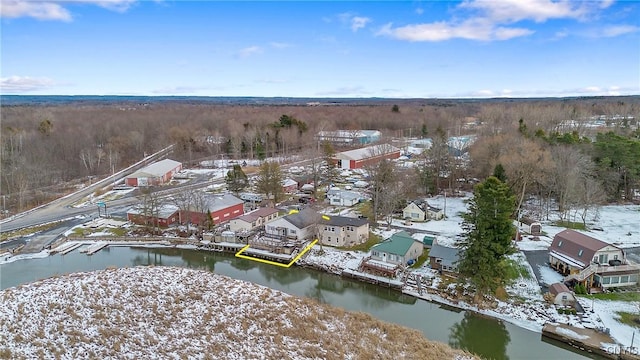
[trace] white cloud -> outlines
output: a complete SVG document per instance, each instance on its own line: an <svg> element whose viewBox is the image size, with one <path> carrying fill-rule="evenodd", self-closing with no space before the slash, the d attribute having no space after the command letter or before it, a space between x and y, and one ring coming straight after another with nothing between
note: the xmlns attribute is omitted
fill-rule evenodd
<svg viewBox="0 0 640 360"><path fill-rule="evenodd" d="M337 15L338 20L342 23L349 26L353 32L357 32L358 30L366 27L366 25L372 21L370 18L359 16L357 16L352 13L347 12L343 13Z"/></svg>
<svg viewBox="0 0 640 360"><path fill-rule="evenodd" d="M414 41L412 42L423 41L434 42L448 40L456 38L481 41L504 40L529 35L534 32L528 29L522 28L497 27L490 22L483 19L471 19L458 24L454 24L446 22L438 22L425 24L409 25L402 27L393 28L391 23L386 25L377 33L380 35L386 35L401 40Z"/></svg>
<svg viewBox="0 0 640 360"><path fill-rule="evenodd" d="M364 17L360 17L356 16L351 19L351 27L352 31L356 32L360 29L365 27L371 20L371 19Z"/></svg>
<svg viewBox="0 0 640 360"><path fill-rule="evenodd" d="M6 18L10 18L31 17L40 20L52 20L71 21L72 19L70 12L57 3L47 2L40 2L3 0L0 4L0 16Z"/></svg>
<svg viewBox="0 0 640 360"><path fill-rule="evenodd" d="M59 1L53 0L49 1L19 0L2 0L0 3L0 16L7 18L15 18L28 17L35 18L39 20L48 20L71 21L73 17L67 7L68 5L79 4L84 4L95 5L112 11L123 12L128 10L137 0L69 0Z"/></svg>
<svg viewBox="0 0 640 360"><path fill-rule="evenodd" d="M457 38L478 41L485 41L506 40L526 36L533 34L534 30L513 24L523 21L532 21L540 23L553 19L575 19L583 21L600 10L609 7L613 1L596 2L588 1L549 0L465 0L454 9L459 13L452 19L420 24L411 24L395 27L390 24L385 25L378 31L378 35L384 35L401 40L412 41L443 41ZM615 36L626 33L638 31L630 26L609 29L602 31L603 36ZM566 31L556 33L555 40L567 36Z"/></svg>
<svg viewBox="0 0 640 360"><path fill-rule="evenodd" d="M10 76L12 77L0 78L0 93L6 94L7 93L21 93L34 91L41 90L49 88L54 85L54 81L48 78L37 78L25 76Z"/></svg>
<svg viewBox="0 0 640 360"><path fill-rule="evenodd" d="M497 22L508 23L524 20L533 20L537 22L543 22L549 19L570 18L581 18L588 12L588 8L578 3L566 1L538 0L480 0L470 1L466 0L459 7L465 9L471 9L480 11L482 15Z"/></svg>
<svg viewBox="0 0 640 360"><path fill-rule="evenodd" d="M259 54L263 52L262 48L258 46L249 46L251 47L244 48L239 51L238 51L237 55L242 58L245 58L254 55Z"/></svg>
<svg viewBox="0 0 640 360"><path fill-rule="evenodd" d="M419 15L422 15L424 12L425 11L421 8L419 7L415 9L415 13Z"/></svg>
<svg viewBox="0 0 640 360"><path fill-rule="evenodd" d="M638 32L640 29L640 27L631 25L614 25L612 26L608 26L601 29L600 33L600 37L614 37L627 34Z"/></svg>

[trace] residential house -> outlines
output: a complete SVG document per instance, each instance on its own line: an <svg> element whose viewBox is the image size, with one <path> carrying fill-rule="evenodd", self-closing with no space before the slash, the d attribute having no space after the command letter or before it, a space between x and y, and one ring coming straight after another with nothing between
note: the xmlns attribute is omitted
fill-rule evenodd
<svg viewBox="0 0 640 360"><path fill-rule="evenodd" d="M243 231L249 231L253 229L265 226L268 223L278 218L278 210L272 208L264 207L230 220L229 225L229 229L236 232Z"/></svg>
<svg viewBox="0 0 640 360"><path fill-rule="evenodd" d="M432 269L437 270L444 274L454 275L458 272L457 266L460 256L461 249L440 244L436 240L433 244L429 252L430 265Z"/></svg>
<svg viewBox="0 0 640 360"><path fill-rule="evenodd" d="M565 276L565 283L582 283L588 289L595 287L606 288L637 285L640 273L640 265L629 262L626 258L624 251L617 247L574 230L567 229L555 235L549 250L549 262L552 268Z"/></svg>
<svg viewBox="0 0 640 360"><path fill-rule="evenodd" d="M193 224L205 225L208 220L209 213L211 214L211 218L214 226L228 221L244 214L244 202L240 199L228 193L226 194L206 195L203 199L202 203L196 206L193 203L188 210L183 212L182 221L188 219Z"/></svg>
<svg viewBox="0 0 640 360"><path fill-rule="evenodd" d="M179 220L179 208L175 206L167 204L161 206L156 209L145 209L141 206L137 206L127 211L127 220L135 224L142 225L156 225L160 227L166 227L170 226Z"/></svg>
<svg viewBox="0 0 640 360"><path fill-rule="evenodd" d="M170 181L173 176L182 169L182 165L180 162L168 159L164 159L147 166L125 177L125 184L129 186L156 186Z"/></svg>
<svg viewBox="0 0 640 360"><path fill-rule="evenodd" d="M295 240L310 240L315 234L316 229L315 226L317 225L319 216L317 212L310 208L306 208L296 213L284 216L272 221L265 225L265 232L270 235L283 238Z"/></svg>
<svg viewBox="0 0 640 360"><path fill-rule="evenodd" d="M399 265L403 265L407 264L411 261L416 261L423 252L423 243L413 238L406 232L402 231L395 234L385 241L376 245L371 248L371 258L380 261Z"/></svg>
<svg viewBox="0 0 640 360"><path fill-rule="evenodd" d="M564 283L553 283L549 288L549 293L553 296L553 300L552 300L555 305L568 306L574 306L576 301L574 294Z"/></svg>
<svg viewBox="0 0 640 360"><path fill-rule="evenodd" d="M409 203L403 210L403 218L408 219L415 221L440 220L444 218L444 213L442 209L432 206L425 200L418 200Z"/></svg>
<svg viewBox="0 0 640 360"><path fill-rule="evenodd" d="M367 220L357 218L341 216L330 216L328 220L325 218L320 219L320 240L322 244L337 247L352 246L366 242L369 238L369 224Z"/></svg>
<svg viewBox="0 0 640 360"><path fill-rule="evenodd" d="M359 203L361 196L359 193L351 191L343 190L339 190L331 189L327 194L327 198L330 204L336 206L341 206L350 207L355 205Z"/></svg>

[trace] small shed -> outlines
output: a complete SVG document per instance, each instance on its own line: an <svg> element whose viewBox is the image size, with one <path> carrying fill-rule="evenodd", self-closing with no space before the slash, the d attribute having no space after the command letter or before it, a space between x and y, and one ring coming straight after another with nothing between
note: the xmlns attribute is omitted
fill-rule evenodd
<svg viewBox="0 0 640 360"><path fill-rule="evenodd" d="M549 288L549 292L553 297L553 303L557 305L568 306L574 306L576 301L574 294L564 283L553 283Z"/></svg>
<svg viewBox="0 0 640 360"><path fill-rule="evenodd" d="M431 235L425 235L423 238L423 244L424 248L431 248L433 244L436 240L436 237Z"/></svg>

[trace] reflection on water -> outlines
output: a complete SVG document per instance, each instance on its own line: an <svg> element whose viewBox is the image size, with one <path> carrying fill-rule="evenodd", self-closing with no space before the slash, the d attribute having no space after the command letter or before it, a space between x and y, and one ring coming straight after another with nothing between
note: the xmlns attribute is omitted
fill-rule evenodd
<svg viewBox="0 0 640 360"><path fill-rule="evenodd" d="M450 330L449 345L455 348L462 348L477 354L491 354L491 357L496 360L509 358L506 353L507 345L510 341L510 336L503 323L487 318L475 315L469 312L465 312L463 319L459 322L452 326Z"/></svg>
<svg viewBox="0 0 640 360"><path fill-rule="evenodd" d="M66 255L56 255L45 258L16 262L0 266L0 284L2 289L60 274L103 269L111 266L120 267L147 265L178 266L203 269L238 279L248 281L299 296L305 296L352 311L363 311L383 320L397 323L420 330L430 339L443 342L471 351L485 358L508 359L578 359L582 356L542 342L539 334L459 310L451 311L437 304L426 302L390 289L309 269L294 267L288 269L239 258L221 253L169 248L139 248L113 247L90 256L75 251Z"/></svg>

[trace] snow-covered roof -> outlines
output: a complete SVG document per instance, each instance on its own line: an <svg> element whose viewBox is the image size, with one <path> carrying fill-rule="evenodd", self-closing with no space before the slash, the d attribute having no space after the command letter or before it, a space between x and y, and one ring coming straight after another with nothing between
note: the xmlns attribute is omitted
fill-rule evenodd
<svg viewBox="0 0 640 360"><path fill-rule="evenodd" d="M283 187L296 186L298 185L298 182L290 178L289 178L282 180L282 185Z"/></svg>
<svg viewBox="0 0 640 360"><path fill-rule="evenodd" d="M336 154L336 157L341 159L356 160L360 160L369 158L388 154L401 151L400 149L391 145L387 144L382 144L341 152Z"/></svg>
<svg viewBox="0 0 640 360"><path fill-rule="evenodd" d="M170 217L176 213L180 209L178 207L170 204L166 204L160 206L157 210L157 217L160 219L166 219ZM144 215L144 210L142 206L137 206L128 210L126 214L137 215ZM154 215L156 214L156 210L154 210Z"/></svg>
<svg viewBox="0 0 640 360"><path fill-rule="evenodd" d="M218 211L240 204L244 204L243 200L236 197L231 194L223 194L221 195L210 195L205 198L205 208L212 212ZM190 211L194 211L193 206Z"/></svg>
<svg viewBox="0 0 640 360"><path fill-rule="evenodd" d="M181 165L180 162L169 159L165 159L160 161L156 162L141 169L126 177L129 178L152 177L159 177L163 176Z"/></svg>

